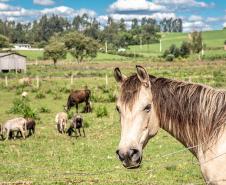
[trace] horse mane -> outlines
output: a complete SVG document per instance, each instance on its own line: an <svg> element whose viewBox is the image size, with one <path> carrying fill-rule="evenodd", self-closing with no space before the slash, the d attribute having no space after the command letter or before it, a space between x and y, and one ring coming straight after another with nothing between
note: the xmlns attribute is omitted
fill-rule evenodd
<svg viewBox="0 0 226 185"><path fill-rule="evenodd" d="M150 76L151 85L151 89L153 97L153 103L160 122L160 127L167 131L186 146L191 147L198 145L201 145L204 150L208 148L209 145L216 141L221 131L225 127L226 119L226 92L221 90L216 90L212 88L198 84L189 83L163 78L157 78L153 76ZM136 75L131 75L122 85L121 101L125 104L128 104L131 108L138 95L141 87L141 83ZM196 152L197 147L191 152Z"/></svg>

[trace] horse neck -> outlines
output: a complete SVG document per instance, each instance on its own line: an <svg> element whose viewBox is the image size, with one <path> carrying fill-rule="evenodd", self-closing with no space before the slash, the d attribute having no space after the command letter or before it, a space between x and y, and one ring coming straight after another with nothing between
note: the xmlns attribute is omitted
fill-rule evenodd
<svg viewBox="0 0 226 185"><path fill-rule="evenodd" d="M153 95L153 99L158 117L160 122L160 127L169 133L178 140L186 147L188 147L193 154L197 155L197 151L200 145L202 147L209 145L207 144L212 141L212 137L216 138L219 132L219 127L225 123L226 117L226 102L225 93L216 91L212 89L204 87L200 85L194 84L188 84L181 82L172 81L165 79L164 81L163 79L156 83L154 88L152 88Z"/></svg>

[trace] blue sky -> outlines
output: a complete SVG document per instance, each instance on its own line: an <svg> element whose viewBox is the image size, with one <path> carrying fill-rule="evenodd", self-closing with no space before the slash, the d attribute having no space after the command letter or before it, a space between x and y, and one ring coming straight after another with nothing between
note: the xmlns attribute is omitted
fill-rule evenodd
<svg viewBox="0 0 226 185"><path fill-rule="evenodd" d="M183 19L184 31L203 30L222 29L223 26L226 26L226 0L0 0L0 19L14 20L18 22L28 22L39 18L45 14L49 15L56 14L66 17L71 20L74 16L83 14L84 13L88 13L91 17L95 17L103 24L105 24L108 16L112 17L116 20L125 19L128 25L130 24L132 19L135 18L142 19L142 17L150 17L159 20L172 17L174 18L179 17Z"/></svg>

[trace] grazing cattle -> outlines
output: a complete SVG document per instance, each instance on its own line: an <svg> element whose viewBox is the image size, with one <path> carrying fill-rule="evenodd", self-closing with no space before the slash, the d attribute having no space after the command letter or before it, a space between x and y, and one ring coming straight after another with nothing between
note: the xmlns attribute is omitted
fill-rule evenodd
<svg viewBox="0 0 226 185"><path fill-rule="evenodd" d="M85 132L84 128L83 119L80 115L75 115L77 116L74 116L71 124L68 130L67 131L68 135L71 136L74 131L76 135L77 138L78 135L76 130L78 130L79 134L80 137L81 135L80 129L82 128L83 130L83 135L85 138Z"/></svg>
<svg viewBox="0 0 226 185"><path fill-rule="evenodd" d="M28 132L28 136L32 136L30 135L35 134L35 128L36 124L35 120L34 120L30 118L27 118L29 119L25 119L27 120L26 125L27 130Z"/></svg>
<svg viewBox="0 0 226 185"><path fill-rule="evenodd" d="M25 78L19 79L19 84L22 85L26 85L28 86L32 85L32 79L28 77L23 77Z"/></svg>
<svg viewBox="0 0 226 185"><path fill-rule="evenodd" d="M59 132L60 133L65 133L66 125L67 125L68 117L67 113L63 112L61 112L57 114L55 118L56 125Z"/></svg>
<svg viewBox="0 0 226 185"><path fill-rule="evenodd" d="M3 125L2 130L2 135L3 135L5 131L6 133L6 140L8 140L11 132L18 131L20 131L24 139L25 139L26 127L26 123L27 123L26 119L25 119L21 117L19 118L15 118L8 121Z"/></svg>
<svg viewBox="0 0 226 185"><path fill-rule="evenodd" d="M91 100L84 108L83 113L87 113L92 112L92 107Z"/></svg>
<svg viewBox="0 0 226 185"><path fill-rule="evenodd" d="M86 103L86 107L89 106L89 99L91 95L91 91L89 89L86 89L82 90L76 90L71 92L68 98L67 104L66 111L70 111L70 110L75 104L76 108L77 114L78 112L78 106L79 104L84 102Z"/></svg>

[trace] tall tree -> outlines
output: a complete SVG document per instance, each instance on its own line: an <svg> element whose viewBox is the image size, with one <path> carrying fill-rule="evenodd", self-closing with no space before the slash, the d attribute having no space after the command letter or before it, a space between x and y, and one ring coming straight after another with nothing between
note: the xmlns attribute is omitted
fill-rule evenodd
<svg viewBox="0 0 226 185"><path fill-rule="evenodd" d="M65 59L66 57L67 52L65 46L65 44L63 42L59 41L60 40L56 37L52 37L54 38L51 38L48 44L45 48L44 53L44 58L48 59L52 59L54 63L55 68L56 67L57 61L61 59Z"/></svg>
<svg viewBox="0 0 226 185"><path fill-rule="evenodd" d="M84 59L85 58L95 58L97 54L98 48L98 43L94 40L88 37L86 37L82 34L77 32L70 32L65 35L64 38L65 45L72 56L76 58L78 63L82 62Z"/></svg>

